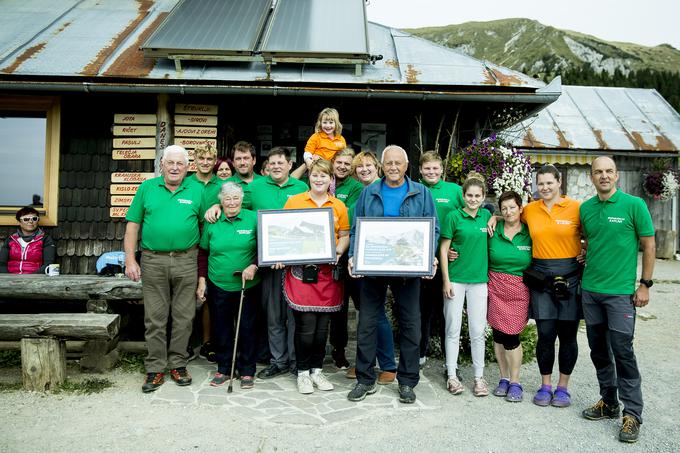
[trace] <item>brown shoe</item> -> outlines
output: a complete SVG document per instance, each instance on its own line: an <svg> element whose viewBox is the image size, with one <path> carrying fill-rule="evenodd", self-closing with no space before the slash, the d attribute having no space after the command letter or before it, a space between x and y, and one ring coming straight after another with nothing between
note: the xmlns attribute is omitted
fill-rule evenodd
<svg viewBox="0 0 680 453"><path fill-rule="evenodd" d="M347 379L356 379L356 369L355 367L351 367L346 371L346 375L345 375Z"/></svg>
<svg viewBox="0 0 680 453"><path fill-rule="evenodd" d="M381 385L386 385L391 383L395 381L396 376L396 372L385 371L381 371L378 377L377 383Z"/></svg>

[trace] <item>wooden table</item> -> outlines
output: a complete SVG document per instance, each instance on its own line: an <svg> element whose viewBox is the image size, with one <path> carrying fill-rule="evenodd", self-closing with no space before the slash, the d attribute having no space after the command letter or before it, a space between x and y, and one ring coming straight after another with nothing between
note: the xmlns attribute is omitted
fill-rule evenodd
<svg viewBox="0 0 680 453"><path fill-rule="evenodd" d="M113 277L102 277L94 275L62 275L50 277L43 275L36 275L0 274L0 298L14 299L51 300L81 300L86 302L87 312L100 313L107 313L109 301L136 300L142 299L142 282L135 282L125 277L121 278Z"/></svg>

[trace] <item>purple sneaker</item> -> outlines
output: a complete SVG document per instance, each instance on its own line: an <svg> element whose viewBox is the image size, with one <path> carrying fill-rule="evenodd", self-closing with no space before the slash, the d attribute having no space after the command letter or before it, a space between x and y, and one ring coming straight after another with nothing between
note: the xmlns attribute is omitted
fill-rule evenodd
<svg viewBox="0 0 680 453"><path fill-rule="evenodd" d="M510 383L508 389L507 394L505 400L509 402L521 402L523 399L523 390L522 386L518 383Z"/></svg>
<svg viewBox="0 0 680 453"><path fill-rule="evenodd" d="M533 403L539 406L545 407L549 405L551 401L553 396L552 387L551 385L542 385L536 393L533 399Z"/></svg>
<svg viewBox="0 0 680 453"><path fill-rule="evenodd" d="M571 405L570 394L566 387L557 386L554 395L550 404L556 407L567 407Z"/></svg>
<svg viewBox="0 0 680 453"><path fill-rule="evenodd" d="M507 394L510 383L508 379L500 379L500 380L497 387L493 390L493 395L500 397L505 397Z"/></svg>

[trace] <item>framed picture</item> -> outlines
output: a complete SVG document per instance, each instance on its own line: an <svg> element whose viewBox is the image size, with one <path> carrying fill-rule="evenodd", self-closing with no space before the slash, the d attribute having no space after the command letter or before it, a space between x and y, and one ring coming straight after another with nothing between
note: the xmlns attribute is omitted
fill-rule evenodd
<svg viewBox="0 0 680 453"><path fill-rule="evenodd" d="M433 265L435 249L435 218L415 218L399 217L385 218L357 217L354 241L354 274L366 276L431 276L434 270Z"/></svg>
<svg viewBox="0 0 680 453"><path fill-rule="evenodd" d="M311 209L267 210L258 211L258 265L271 265L277 263L282 263L287 265L298 264L316 264L333 263L336 259L336 248L334 230L333 212L331 208Z"/></svg>

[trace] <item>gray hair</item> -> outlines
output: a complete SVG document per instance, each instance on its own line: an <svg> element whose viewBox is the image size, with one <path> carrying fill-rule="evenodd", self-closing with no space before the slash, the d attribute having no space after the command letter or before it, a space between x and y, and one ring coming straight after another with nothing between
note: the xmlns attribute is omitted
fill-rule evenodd
<svg viewBox="0 0 680 453"><path fill-rule="evenodd" d="M165 160L168 154L173 153L178 153L182 154L185 164L188 164L189 160L189 156L187 150L181 146L177 145L170 145L165 148L163 152L162 159Z"/></svg>
<svg viewBox="0 0 680 453"><path fill-rule="evenodd" d="M237 195L243 198L243 191L242 187L238 184L232 181L228 181L223 184L218 195L218 198L221 202L225 196L230 195Z"/></svg>
<svg viewBox="0 0 680 453"><path fill-rule="evenodd" d="M407 152L401 147L397 145L388 145L383 151L381 157L381 165L384 164L385 155L387 151L394 150L398 150L402 152L405 159L405 162L408 163L409 161Z"/></svg>

